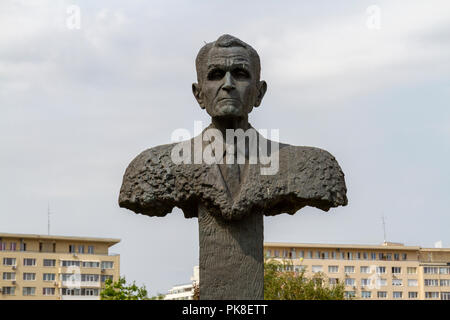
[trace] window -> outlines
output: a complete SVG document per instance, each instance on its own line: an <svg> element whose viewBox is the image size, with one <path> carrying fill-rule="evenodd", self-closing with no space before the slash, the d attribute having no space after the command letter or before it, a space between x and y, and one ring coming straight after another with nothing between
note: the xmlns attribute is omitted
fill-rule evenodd
<svg viewBox="0 0 450 320"><path fill-rule="evenodd" d="M427 286L439 286L439 280L437 279L425 279L424 281L424 285Z"/></svg>
<svg viewBox="0 0 450 320"><path fill-rule="evenodd" d="M329 252L323 252L322 254L322 258L325 259L329 259Z"/></svg>
<svg viewBox="0 0 450 320"><path fill-rule="evenodd" d="M402 292L400 291L394 291L393 294L393 298L396 299L401 299L402 297Z"/></svg>
<svg viewBox="0 0 450 320"><path fill-rule="evenodd" d="M386 255L386 259L390 261L392 260L392 255L393 254L389 253L387 254Z"/></svg>
<svg viewBox="0 0 450 320"><path fill-rule="evenodd" d="M97 289L85 288L87 289L82 288L84 289L81 289L81 295L84 296L98 296L99 294L99 290Z"/></svg>
<svg viewBox="0 0 450 320"><path fill-rule="evenodd" d="M88 254L94 254L94 246L88 246Z"/></svg>
<svg viewBox="0 0 450 320"><path fill-rule="evenodd" d="M35 295L35 287L23 287L23 295L26 296Z"/></svg>
<svg viewBox="0 0 450 320"><path fill-rule="evenodd" d="M21 242L20 247L20 251L26 251L26 246L27 248L26 243L22 242Z"/></svg>
<svg viewBox="0 0 450 320"><path fill-rule="evenodd" d="M400 259L400 257L398 253L394 253L394 260L399 261Z"/></svg>
<svg viewBox="0 0 450 320"><path fill-rule="evenodd" d="M306 270L306 267L304 266L295 265L294 267L294 271L297 272L302 272Z"/></svg>
<svg viewBox="0 0 450 320"><path fill-rule="evenodd" d="M339 267L337 266L329 266L328 268L328 272L331 273L338 273L339 271Z"/></svg>
<svg viewBox="0 0 450 320"><path fill-rule="evenodd" d="M32 258L25 258L23 264L25 266L35 266L36 264L36 259Z"/></svg>
<svg viewBox="0 0 450 320"><path fill-rule="evenodd" d="M441 292L441 300L450 300L450 292Z"/></svg>
<svg viewBox="0 0 450 320"><path fill-rule="evenodd" d="M37 279L34 278L36 278L36 274L34 273L23 273L23 280L29 281L33 281Z"/></svg>
<svg viewBox="0 0 450 320"><path fill-rule="evenodd" d="M304 258L304 251L300 251L299 254L299 258Z"/></svg>
<svg viewBox="0 0 450 320"><path fill-rule="evenodd" d="M369 291L361 291L361 298L363 298L367 299L371 298L371 292Z"/></svg>
<svg viewBox="0 0 450 320"><path fill-rule="evenodd" d="M401 274L401 267L392 267L392 273L395 274Z"/></svg>
<svg viewBox="0 0 450 320"><path fill-rule="evenodd" d="M69 245L69 252L71 253L75 253L75 245Z"/></svg>
<svg viewBox="0 0 450 320"><path fill-rule="evenodd" d="M344 294L344 296L346 299L353 298L356 296L355 291L345 291Z"/></svg>
<svg viewBox="0 0 450 320"><path fill-rule="evenodd" d="M3 272L3 280L12 280L12 281L16 280L16 276L15 272Z"/></svg>
<svg viewBox="0 0 450 320"><path fill-rule="evenodd" d="M361 254L362 253L358 252L356 254L356 259L359 260L361 259Z"/></svg>
<svg viewBox="0 0 450 320"><path fill-rule="evenodd" d="M368 260L368 253L366 252L363 253L363 258L364 260Z"/></svg>
<svg viewBox="0 0 450 320"><path fill-rule="evenodd" d="M16 243L15 242L11 242L10 245L10 250L12 251L16 251Z"/></svg>
<svg viewBox="0 0 450 320"><path fill-rule="evenodd" d="M3 258L3 265L8 266L16 266L16 258Z"/></svg>
<svg viewBox="0 0 450 320"><path fill-rule="evenodd" d="M376 253L371 253L371 260L376 260Z"/></svg>
<svg viewBox="0 0 450 320"><path fill-rule="evenodd" d="M344 252L340 252L340 259L343 260L345 259L345 253Z"/></svg>
<svg viewBox="0 0 450 320"><path fill-rule="evenodd" d="M438 268L436 267L424 267L424 273L427 274L437 274L438 272Z"/></svg>
<svg viewBox="0 0 450 320"><path fill-rule="evenodd" d="M55 295L55 288L43 288L43 295L46 296L51 295Z"/></svg>
<svg viewBox="0 0 450 320"><path fill-rule="evenodd" d="M404 253L402 255L402 260L407 260L407 255L408 254Z"/></svg>
<svg viewBox="0 0 450 320"><path fill-rule="evenodd" d="M356 282L355 283L355 279L351 278L346 278L345 281L345 285L348 286L355 286Z"/></svg>
<svg viewBox="0 0 450 320"><path fill-rule="evenodd" d="M336 253L334 250L331 254L331 259L336 259Z"/></svg>
<svg viewBox="0 0 450 320"><path fill-rule="evenodd" d="M320 259L321 255L320 256L320 251L316 251L316 257L315 255L316 259Z"/></svg>
<svg viewBox="0 0 450 320"><path fill-rule="evenodd" d="M408 292L408 298L413 299L418 298L418 292Z"/></svg>
<svg viewBox="0 0 450 320"><path fill-rule="evenodd" d="M425 298L428 299L438 299L439 297L439 292L425 292Z"/></svg>
<svg viewBox="0 0 450 320"><path fill-rule="evenodd" d="M352 252L348 252L347 255L348 260L352 260L353 258Z"/></svg>
<svg viewBox="0 0 450 320"><path fill-rule="evenodd" d="M80 295L81 291L80 289L76 289L62 288L61 290L61 294L64 295L76 296Z"/></svg>
<svg viewBox="0 0 450 320"><path fill-rule="evenodd" d="M83 261L82 264L83 267L86 268L98 268L100 267L100 263L95 261Z"/></svg>
<svg viewBox="0 0 450 320"><path fill-rule="evenodd" d="M400 279L393 279L392 281L392 285L395 286L402 286L402 280Z"/></svg>
<svg viewBox="0 0 450 320"><path fill-rule="evenodd" d="M113 262L111 261L102 261L101 264L101 268L104 269L112 269L113 267ZM313 267L314 269L314 266Z"/></svg>
<svg viewBox="0 0 450 320"><path fill-rule="evenodd" d="M384 260L384 254L383 253L379 253L379 260Z"/></svg>
<svg viewBox="0 0 450 320"><path fill-rule="evenodd" d="M332 285L336 285L338 282L338 278L329 278L329 284Z"/></svg>
<svg viewBox="0 0 450 320"><path fill-rule="evenodd" d="M314 273L318 272L322 272L323 268L322 270L322 266L312 266L312 272Z"/></svg>
<svg viewBox="0 0 450 320"><path fill-rule="evenodd" d="M99 280L99 275L97 274L81 274L81 281L84 282L98 282Z"/></svg>
<svg viewBox="0 0 450 320"><path fill-rule="evenodd" d="M360 272L365 274L369 274L370 272L370 267L366 266L361 266L360 268Z"/></svg>
<svg viewBox="0 0 450 320"><path fill-rule="evenodd" d="M307 259L308 257L308 259L312 259L312 251L308 251Z"/></svg>
<svg viewBox="0 0 450 320"><path fill-rule="evenodd" d="M371 283L371 279L367 278L362 278L361 281L361 286L369 286Z"/></svg>
<svg viewBox="0 0 450 320"><path fill-rule="evenodd" d="M440 286L450 286L450 279L443 279L441 280L440 281Z"/></svg>
<svg viewBox="0 0 450 320"><path fill-rule="evenodd" d="M2 290L2 294L5 295L15 295L15 287L3 287Z"/></svg>
<svg viewBox="0 0 450 320"><path fill-rule="evenodd" d="M387 280L385 279L376 279L376 285L379 287L383 286L387 286Z"/></svg>
<svg viewBox="0 0 450 320"><path fill-rule="evenodd" d="M1 242L0 240L0 251L5 251L6 249L6 242Z"/></svg>
<svg viewBox="0 0 450 320"><path fill-rule="evenodd" d="M415 287L419 286L418 285L418 280L416 279L408 279L408 286Z"/></svg>
<svg viewBox="0 0 450 320"><path fill-rule="evenodd" d="M60 277L63 282L68 282L77 283L81 281L81 274L77 273L70 273L66 274L61 274L61 276Z"/></svg>
<svg viewBox="0 0 450 320"><path fill-rule="evenodd" d="M415 267L407 267L407 273L410 274L416 274L417 272L417 268Z"/></svg>
<svg viewBox="0 0 450 320"><path fill-rule="evenodd" d="M295 249L291 249L290 256L290 258L295 259L296 257L296 250Z"/></svg>
<svg viewBox="0 0 450 320"><path fill-rule="evenodd" d="M450 272L450 267L440 267L439 269L439 273L442 274L449 274Z"/></svg>
<svg viewBox="0 0 450 320"><path fill-rule="evenodd" d="M386 272L386 267L382 266L377 266L376 269L376 273L379 274L385 274Z"/></svg>
<svg viewBox="0 0 450 320"><path fill-rule="evenodd" d="M53 273L44 273L43 276L43 281L55 281L55 274Z"/></svg>
<svg viewBox="0 0 450 320"><path fill-rule="evenodd" d="M344 268L344 272L347 273L354 273L355 271L355 270L354 266L345 266Z"/></svg>
<svg viewBox="0 0 450 320"><path fill-rule="evenodd" d="M101 275L101 282L104 282L108 279L112 280L111 281L113 280L113 276L111 275Z"/></svg>
<svg viewBox="0 0 450 320"><path fill-rule="evenodd" d="M78 253L84 254L84 245L79 245L78 248Z"/></svg>
<svg viewBox="0 0 450 320"><path fill-rule="evenodd" d="M387 292L385 291L378 291L377 294L377 298L387 298Z"/></svg>
<svg viewBox="0 0 450 320"><path fill-rule="evenodd" d="M55 267L56 263L56 260L54 259L44 259L43 262L43 266L46 267Z"/></svg>
<svg viewBox="0 0 450 320"><path fill-rule="evenodd" d="M72 260L62 260L61 262L61 266L63 267L78 266L79 268L80 264L80 261Z"/></svg>

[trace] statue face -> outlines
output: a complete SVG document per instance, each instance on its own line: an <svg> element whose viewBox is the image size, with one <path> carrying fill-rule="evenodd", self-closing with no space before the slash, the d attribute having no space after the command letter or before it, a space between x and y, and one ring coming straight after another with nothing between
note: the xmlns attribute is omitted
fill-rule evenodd
<svg viewBox="0 0 450 320"><path fill-rule="evenodd" d="M253 106L258 106L265 92L265 81L258 82L251 59L246 49L241 47L213 47L209 53L206 69L206 73L203 76L201 85L193 84L193 91L195 96L201 107L205 109L211 117L233 117L246 118L248 113L252 110Z"/></svg>

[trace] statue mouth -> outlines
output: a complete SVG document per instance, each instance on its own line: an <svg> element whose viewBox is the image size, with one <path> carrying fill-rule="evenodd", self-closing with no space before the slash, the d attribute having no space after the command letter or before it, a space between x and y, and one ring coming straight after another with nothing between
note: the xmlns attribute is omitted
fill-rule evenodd
<svg viewBox="0 0 450 320"><path fill-rule="evenodd" d="M218 101L218 102L227 101L239 101L239 100L235 98L225 97L224 98L220 98Z"/></svg>

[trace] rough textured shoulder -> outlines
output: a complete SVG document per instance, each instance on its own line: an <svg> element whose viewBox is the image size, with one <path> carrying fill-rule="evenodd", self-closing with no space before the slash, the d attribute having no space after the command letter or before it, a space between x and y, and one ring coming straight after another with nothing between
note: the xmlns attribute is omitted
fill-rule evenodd
<svg viewBox="0 0 450 320"><path fill-rule="evenodd" d="M193 195L189 193L189 188L185 188L188 181L182 177L182 173L179 172L179 167L172 162L170 154L174 144L167 144L148 149L139 154L129 165L125 172L119 198L119 206L140 213L150 216L164 216L172 211L173 207L177 206L183 210L185 217L189 218L197 215L197 212L192 212L193 204Z"/></svg>
<svg viewBox="0 0 450 320"><path fill-rule="evenodd" d="M297 196L303 198L311 199L313 206L321 209L327 212L331 207L343 206L347 205L348 200L346 194L347 190L344 177L344 174L334 156L322 149L311 147L291 147L289 160L297 166L298 170L292 170L292 178ZM299 162L297 159L301 159Z"/></svg>
<svg viewBox="0 0 450 320"><path fill-rule="evenodd" d="M293 214L305 206L309 206L318 208L327 212L331 207L343 206L347 205L346 187L345 182L344 175L336 159L328 152L318 148L286 145L280 146L279 157L280 168L277 175L272 177L271 176L263 177L257 182L259 185L258 192L253 194L256 197L261 197L261 192L268 192L263 198L261 202L261 208L265 215L275 215L283 213Z"/></svg>

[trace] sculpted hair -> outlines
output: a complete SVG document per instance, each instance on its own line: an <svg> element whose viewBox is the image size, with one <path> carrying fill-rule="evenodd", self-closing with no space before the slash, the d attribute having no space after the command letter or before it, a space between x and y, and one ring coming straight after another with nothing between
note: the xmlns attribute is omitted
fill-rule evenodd
<svg viewBox="0 0 450 320"><path fill-rule="evenodd" d="M252 63L255 73L257 82L260 78L260 59L258 53L249 45L237 38L230 35L226 34L219 37L216 41L205 44L199 51L195 60L197 75L197 80L200 85L206 72L206 64L209 52L214 47L241 47L247 50L252 61Z"/></svg>

